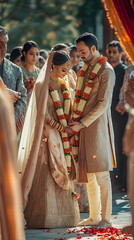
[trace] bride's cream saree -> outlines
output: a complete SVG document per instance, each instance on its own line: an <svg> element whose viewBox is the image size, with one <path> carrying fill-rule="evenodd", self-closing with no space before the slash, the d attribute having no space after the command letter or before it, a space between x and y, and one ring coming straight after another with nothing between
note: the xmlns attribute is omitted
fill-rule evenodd
<svg viewBox="0 0 134 240"><path fill-rule="evenodd" d="M64 154L63 149L61 138L59 133L54 130L47 125L44 125L45 115L47 108L46 103L47 105L48 93L48 83L50 76L51 68L52 64L53 54L51 55L42 69L39 75L29 102L24 125L23 129L20 143L19 147L18 160L18 171L20 175L22 183L22 193L23 197L24 207L25 208L29 192L31 188L36 167L39 150L40 146L43 130L45 134L48 142L48 146L51 158L50 166L52 175L54 179L58 186L64 189L69 189L70 185L70 181L68 175ZM58 147L55 147L55 142Z"/></svg>

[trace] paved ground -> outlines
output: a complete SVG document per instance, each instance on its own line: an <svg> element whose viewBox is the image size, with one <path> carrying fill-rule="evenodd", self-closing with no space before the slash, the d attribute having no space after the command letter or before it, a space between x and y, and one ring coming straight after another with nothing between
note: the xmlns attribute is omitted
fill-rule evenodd
<svg viewBox="0 0 134 240"><path fill-rule="evenodd" d="M69 229L65 228L59 228L57 229L50 229L52 230L46 229L26 230L26 240L60 240L64 239L73 240L80 239L84 240L88 239L96 240L99 238L93 237L87 237L84 235L80 235L79 237L78 233L72 233L68 234L67 231ZM128 200L123 200L122 197L125 194L114 194L113 197L113 210L111 220L112 224L113 222L113 227L117 228L121 228L127 225L130 225L131 223L131 216L129 202ZM88 213L81 213L81 220L85 218L88 218ZM76 228L79 229L81 228ZM120 239L122 238L117 238ZM126 239L128 238L123 238Z"/></svg>

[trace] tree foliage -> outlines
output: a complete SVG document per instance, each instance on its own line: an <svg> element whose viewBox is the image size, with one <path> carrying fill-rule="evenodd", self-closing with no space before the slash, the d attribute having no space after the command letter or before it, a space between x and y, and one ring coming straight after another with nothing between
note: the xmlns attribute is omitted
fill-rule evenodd
<svg viewBox="0 0 134 240"><path fill-rule="evenodd" d="M31 39L37 42L41 48L49 49L58 42L62 42L67 43L74 42L74 39L81 33L88 30L90 25L94 25L94 20L97 13L97 9L101 8L100 0L76 0L14 0L6 0L1 3L0 18L0 24L4 26L8 29L10 41L9 42L9 50L11 50L14 46L19 45L23 45L24 42Z"/></svg>

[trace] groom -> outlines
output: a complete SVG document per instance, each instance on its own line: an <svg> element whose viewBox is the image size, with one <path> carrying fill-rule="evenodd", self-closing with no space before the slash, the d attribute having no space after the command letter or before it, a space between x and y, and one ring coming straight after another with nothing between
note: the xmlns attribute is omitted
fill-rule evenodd
<svg viewBox="0 0 134 240"><path fill-rule="evenodd" d="M80 56L84 62L84 64L79 74L79 77L77 85L76 94L74 101L74 105L75 109L73 115L73 121L70 125L71 129L79 134L79 142L85 142L85 158L87 174L87 189L90 209L90 217L79 223L79 225L98 225L101 227L111 227L110 219L112 210L112 201L111 182L109 173L116 165L115 161L114 140L110 109L113 90L115 82L115 75L112 66L105 60L108 60L99 54L98 47L98 40L95 35L88 33L84 33L78 37L75 42ZM76 163L78 170L81 159ZM79 152L81 151L81 147L79 144ZM83 139L81 133L83 130ZM102 217L101 214L101 209L102 211Z"/></svg>

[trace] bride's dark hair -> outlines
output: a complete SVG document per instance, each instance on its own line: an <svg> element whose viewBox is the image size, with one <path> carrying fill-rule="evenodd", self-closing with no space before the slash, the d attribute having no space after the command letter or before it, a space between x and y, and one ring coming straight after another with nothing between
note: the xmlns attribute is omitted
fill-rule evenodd
<svg viewBox="0 0 134 240"><path fill-rule="evenodd" d="M71 61L69 55L64 51L61 51L57 52L54 54L52 63L55 65L61 65L67 62L68 61L72 62Z"/></svg>

